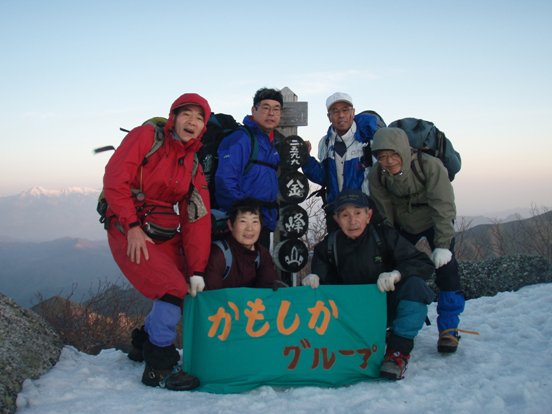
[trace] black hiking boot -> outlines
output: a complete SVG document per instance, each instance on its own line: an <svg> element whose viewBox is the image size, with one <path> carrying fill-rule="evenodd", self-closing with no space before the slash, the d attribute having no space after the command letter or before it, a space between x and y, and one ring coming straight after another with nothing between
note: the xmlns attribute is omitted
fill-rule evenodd
<svg viewBox="0 0 552 414"><path fill-rule="evenodd" d="M405 354L391 350L387 350L386 355L385 353L384 361L380 370L380 376L392 380L400 380L404 378L404 375L407 369L408 363L410 358L410 354Z"/></svg>
<svg viewBox="0 0 552 414"><path fill-rule="evenodd" d="M178 364L180 356L174 344L164 347L160 347L152 344L148 338L143 345L143 355L146 366L142 378L142 382L146 385L154 387L159 387L177 391L191 390L197 388L200 384L199 379L186 373Z"/></svg>
<svg viewBox="0 0 552 414"><path fill-rule="evenodd" d="M144 362L143 353L143 346L145 342L149 337L147 333L144 329L144 325L139 329L137 328L132 331L131 336L132 339L131 344L131 348L128 354L128 358L134 361L139 362Z"/></svg>
<svg viewBox="0 0 552 414"><path fill-rule="evenodd" d="M175 391L185 391L192 390L200 386L200 382L197 377L189 375L179 366L175 366L174 368L166 369L155 369L146 364L146 366L142 378L142 383L148 386L155 387L159 386L160 387Z"/></svg>

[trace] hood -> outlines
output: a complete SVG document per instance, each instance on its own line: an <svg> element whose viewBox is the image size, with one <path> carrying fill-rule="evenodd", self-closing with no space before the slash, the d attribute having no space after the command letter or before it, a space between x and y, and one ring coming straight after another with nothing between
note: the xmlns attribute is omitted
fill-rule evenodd
<svg viewBox="0 0 552 414"><path fill-rule="evenodd" d="M200 140L207 127L207 123L211 114L211 109L206 99L199 95L194 93L188 93L181 96L172 104L168 118L167 126L166 124L165 129L165 135L172 129L174 121L174 110L186 104L195 104L203 107L205 124L203 129L196 140Z"/></svg>
<svg viewBox="0 0 552 414"><path fill-rule="evenodd" d="M372 152L387 150L396 151L401 156L403 163L402 168L403 172L409 171L412 158L412 153L408 137L402 129L398 128L392 128L388 127L378 129L374 135L374 140L372 144Z"/></svg>
<svg viewBox="0 0 552 414"><path fill-rule="evenodd" d="M372 139L376 130L379 128L378 123L378 119L376 116L369 114L362 113L355 115L354 119L357 125L358 137L354 137L361 142L366 142Z"/></svg>

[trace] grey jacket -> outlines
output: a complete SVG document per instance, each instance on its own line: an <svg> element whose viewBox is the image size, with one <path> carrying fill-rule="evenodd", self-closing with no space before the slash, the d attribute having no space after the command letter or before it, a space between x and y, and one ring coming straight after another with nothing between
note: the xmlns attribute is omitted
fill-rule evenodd
<svg viewBox="0 0 552 414"><path fill-rule="evenodd" d="M440 160L422 152L423 173L419 172L426 182L424 186L411 170L411 164L413 157L417 157L417 150L411 149L406 133L398 128L384 128L378 130L374 136L373 151L386 150L393 150L400 154L403 162L402 167L402 172L393 176L381 168L380 164L376 163L368 175L371 197L382 215L386 217L392 224L398 224L406 233L417 234L433 227L435 233L434 242L436 247L449 249L454 233L453 221L456 217L456 211L453 188L448 176L448 172ZM419 165L415 160L414 165Z"/></svg>

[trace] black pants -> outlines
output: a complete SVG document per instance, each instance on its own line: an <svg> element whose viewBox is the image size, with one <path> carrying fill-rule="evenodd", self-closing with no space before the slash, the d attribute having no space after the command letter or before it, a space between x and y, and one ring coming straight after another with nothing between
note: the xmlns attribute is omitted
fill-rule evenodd
<svg viewBox="0 0 552 414"><path fill-rule="evenodd" d="M441 291L457 291L461 290L461 286L459 274L459 267L454 252L455 240L453 236L449 249L452 253L452 258L450 262L436 270L436 277L435 282ZM401 235L414 245L423 237L425 236L432 250L435 250L434 237L434 231L433 227L420 233L416 234L407 233L402 228L398 227L397 228Z"/></svg>

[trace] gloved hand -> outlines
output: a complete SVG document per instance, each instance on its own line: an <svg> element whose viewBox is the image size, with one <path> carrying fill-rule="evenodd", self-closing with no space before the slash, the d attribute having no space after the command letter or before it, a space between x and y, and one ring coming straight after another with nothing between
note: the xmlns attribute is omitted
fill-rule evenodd
<svg viewBox="0 0 552 414"><path fill-rule="evenodd" d="M317 288L320 284L320 280L318 275L314 274L308 274L302 281L302 285L305 286L309 286L313 289Z"/></svg>
<svg viewBox="0 0 552 414"><path fill-rule="evenodd" d="M190 277L190 287L191 285L190 293L192 297L196 296L197 292L202 292L205 286L204 278L202 276L198 276L194 275L194 276Z"/></svg>
<svg viewBox="0 0 552 414"><path fill-rule="evenodd" d="M437 248L435 249L434 249L430 257L433 262L434 262L435 266L437 269L445 265L451 261L452 257L452 253L450 250L442 248Z"/></svg>
<svg viewBox="0 0 552 414"><path fill-rule="evenodd" d="M377 285L380 292L395 291L395 284L401 280L401 275L398 270L394 270L390 272L385 272L380 274L377 281Z"/></svg>

